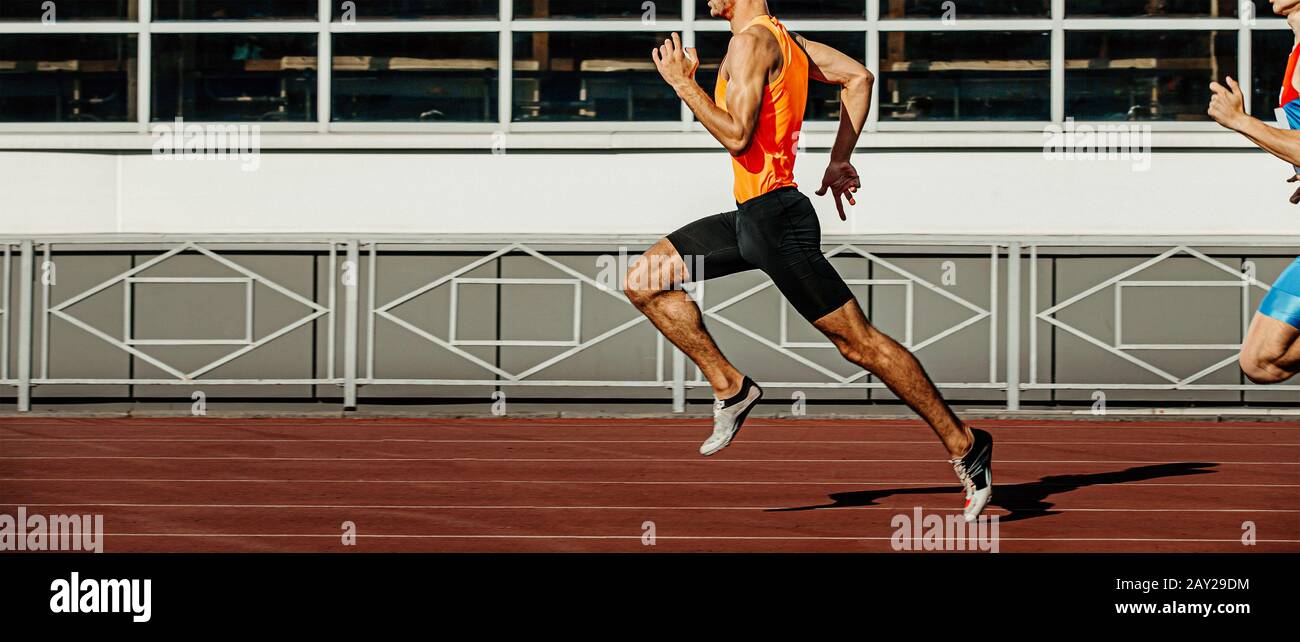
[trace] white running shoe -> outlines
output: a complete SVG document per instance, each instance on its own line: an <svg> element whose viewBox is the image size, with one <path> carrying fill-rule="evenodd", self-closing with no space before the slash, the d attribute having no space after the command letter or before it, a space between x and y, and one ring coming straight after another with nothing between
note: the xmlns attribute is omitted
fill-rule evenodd
<svg viewBox="0 0 1300 642"><path fill-rule="evenodd" d="M738 393L727 400L716 400L714 407L714 429L712 435L700 446L700 453L705 456L712 455L729 445L740 429L748 413L763 396L762 389L746 375Z"/></svg>
<svg viewBox="0 0 1300 642"><path fill-rule="evenodd" d="M961 458L950 460L958 477L966 490L966 501L964 509L964 518L967 523L975 521L991 499L992 492L991 473L991 458L993 446L991 435L985 431L972 428L973 442L967 454Z"/></svg>

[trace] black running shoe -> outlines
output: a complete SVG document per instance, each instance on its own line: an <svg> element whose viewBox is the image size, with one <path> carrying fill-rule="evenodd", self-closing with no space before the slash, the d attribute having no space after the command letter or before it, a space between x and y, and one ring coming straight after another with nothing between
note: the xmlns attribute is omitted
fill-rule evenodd
<svg viewBox="0 0 1300 642"><path fill-rule="evenodd" d="M990 434L983 430L972 428L973 442L967 454L961 458L950 460L959 479L966 489L966 501L964 509L964 517L967 522L975 521L991 499L992 492L991 469L991 458L994 444Z"/></svg>

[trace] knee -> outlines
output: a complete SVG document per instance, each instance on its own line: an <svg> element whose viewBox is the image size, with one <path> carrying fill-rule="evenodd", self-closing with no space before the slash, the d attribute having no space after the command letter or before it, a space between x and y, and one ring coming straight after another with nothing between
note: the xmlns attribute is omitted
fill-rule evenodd
<svg viewBox="0 0 1300 642"><path fill-rule="evenodd" d="M642 309L664 291L659 285L644 261L639 261L629 269L625 276L623 287L624 294L633 305Z"/></svg>
<svg viewBox="0 0 1300 642"><path fill-rule="evenodd" d="M638 308L642 308L650 302L658 292L645 286L644 278L636 273L638 272L635 268L629 271L625 278L623 289L624 294L633 305Z"/></svg>
<svg viewBox="0 0 1300 642"><path fill-rule="evenodd" d="M887 351L881 349L881 345L868 341L851 341L841 338L831 339L845 360L869 370L874 370L883 366L888 362L889 358Z"/></svg>
<svg viewBox="0 0 1300 642"><path fill-rule="evenodd" d="M631 303L642 310L657 298L674 289L688 277L685 266L675 253L671 254L656 250L668 242L663 240L649 251L634 261L625 275L623 286L623 292Z"/></svg>
<svg viewBox="0 0 1300 642"><path fill-rule="evenodd" d="M1289 378L1291 374L1282 370L1270 359L1258 354L1250 354L1243 352L1239 359L1239 365L1244 375L1253 383L1264 385L1280 383Z"/></svg>

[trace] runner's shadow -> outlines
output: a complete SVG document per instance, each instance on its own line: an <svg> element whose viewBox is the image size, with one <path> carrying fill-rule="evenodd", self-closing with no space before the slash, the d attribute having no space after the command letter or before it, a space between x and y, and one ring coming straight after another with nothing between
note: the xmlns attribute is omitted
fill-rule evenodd
<svg viewBox="0 0 1300 642"><path fill-rule="evenodd" d="M1123 470L1097 473L1047 476L1035 482L1005 485L995 484L990 505L1006 509L1010 514L1000 517L1000 523L1060 513L1051 509L1054 505L1048 498L1090 486L1138 482L1161 478L1215 473L1216 463L1182 462L1134 467ZM944 493L961 493L961 486L918 487L857 491L830 494L831 504L772 509L766 512L782 512L878 505L877 501L887 497L902 495L922 495Z"/></svg>

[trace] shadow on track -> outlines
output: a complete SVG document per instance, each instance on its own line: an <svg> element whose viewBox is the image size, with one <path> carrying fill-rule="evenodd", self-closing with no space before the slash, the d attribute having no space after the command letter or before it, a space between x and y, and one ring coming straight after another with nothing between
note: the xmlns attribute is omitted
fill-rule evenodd
<svg viewBox="0 0 1300 642"><path fill-rule="evenodd" d="M989 505L1005 509L1010 513L999 518L1000 523L1056 514L1060 512L1051 510L1054 505L1048 498L1091 486L1130 483L1162 478L1215 473L1216 463L1182 462L1134 467L1123 470L1098 473L1046 476L1035 482L1003 485L994 484L994 493ZM834 493L828 496L832 503L819 505L773 509L766 512L782 512L856 507L876 505L878 500L896 495L921 495L962 492L959 485L948 486L914 487Z"/></svg>

